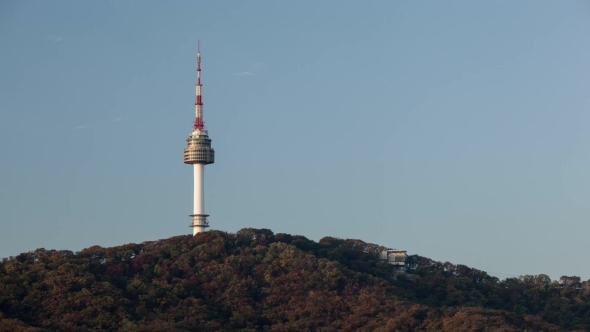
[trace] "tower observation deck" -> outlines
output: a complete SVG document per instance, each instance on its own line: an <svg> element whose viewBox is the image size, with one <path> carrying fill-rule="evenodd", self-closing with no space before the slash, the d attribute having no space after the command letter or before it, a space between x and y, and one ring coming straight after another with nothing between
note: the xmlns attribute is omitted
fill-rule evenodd
<svg viewBox="0 0 590 332"><path fill-rule="evenodd" d="M199 50L197 54L197 79L196 90L195 113L195 119L193 125L193 129L186 141L188 146L184 149L184 163L193 165L194 171L194 205L193 214L190 215L192 221L190 225L193 229L193 235L206 230L209 226L209 222L207 218L209 215L205 214L204 205L204 166L210 164L214 163L215 152L211 145L211 141L205 128L203 118L203 106L202 101L200 76L201 72L200 63L201 57L199 44Z"/></svg>
<svg viewBox="0 0 590 332"><path fill-rule="evenodd" d="M187 140L187 146L184 150L184 164L203 164L205 165L214 163L214 150L211 146L212 139L211 141L206 130L196 130L198 131L193 131Z"/></svg>

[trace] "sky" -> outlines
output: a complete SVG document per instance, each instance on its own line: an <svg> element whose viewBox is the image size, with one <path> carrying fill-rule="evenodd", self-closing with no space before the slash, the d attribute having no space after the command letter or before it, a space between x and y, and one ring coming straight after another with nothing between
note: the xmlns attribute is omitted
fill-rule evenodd
<svg viewBox="0 0 590 332"><path fill-rule="evenodd" d="M359 239L428 257L485 270L500 278L545 273L555 280L564 274L589 279L590 189L590 2L582 0L422 1L327 1L0 1L0 246L0 258L39 248L77 251L95 244L106 247L189 234L193 184L191 167L183 164L182 153L192 127L197 41L201 40L204 116L217 159L205 169L206 208L212 229L235 232L244 227L268 228L277 233L300 234L318 242L324 236Z"/></svg>

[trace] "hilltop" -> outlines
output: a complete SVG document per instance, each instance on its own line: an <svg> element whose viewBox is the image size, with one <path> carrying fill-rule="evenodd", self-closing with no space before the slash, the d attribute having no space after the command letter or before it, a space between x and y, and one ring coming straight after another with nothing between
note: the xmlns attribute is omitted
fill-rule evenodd
<svg viewBox="0 0 590 332"><path fill-rule="evenodd" d="M316 243L302 236L274 233L267 229L245 228L235 234L216 231L108 248L94 246L77 252L40 249L1 260L0 266L0 331L267 331L590 331L590 282L576 277L565 277L552 282L547 275L527 276L502 280L467 266L436 262L421 256L408 256L409 277L393 278L392 266L377 259L382 246L357 240L326 237Z"/></svg>

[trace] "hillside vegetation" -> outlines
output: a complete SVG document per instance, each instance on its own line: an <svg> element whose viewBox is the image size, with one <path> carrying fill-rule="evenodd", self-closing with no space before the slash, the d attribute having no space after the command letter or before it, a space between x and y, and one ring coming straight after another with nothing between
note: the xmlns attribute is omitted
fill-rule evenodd
<svg viewBox="0 0 590 332"><path fill-rule="evenodd" d="M590 283L577 277L563 277L558 281L551 281L546 275L530 276L502 280L466 266L435 262L421 256L410 256L408 260L412 278L392 278L392 266L378 260L380 246L357 240L346 240L327 237L316 243L302 236L276 234L266 229L243 229L235 234L217 231L109 248L94 246L76 253L42 249L3 259L0 265L0 331L359 331L590 331Z"/></svg>

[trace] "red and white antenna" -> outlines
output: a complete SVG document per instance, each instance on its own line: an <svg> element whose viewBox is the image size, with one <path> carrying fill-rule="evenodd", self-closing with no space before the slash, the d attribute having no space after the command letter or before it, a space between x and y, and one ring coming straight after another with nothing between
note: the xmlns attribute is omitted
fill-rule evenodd
<svg viewBox="0 0 590 332"><path fill-rule="evenodd" d="M200 64L201 60L200 47L200 39L198 42L197 65L197 79L196 90L195 113L195 120L193 126L193 130L201 130L205 128L203 118L203 108L201 90L202 85L201 84L201 77L200 79L201 71Z"/></svg>

